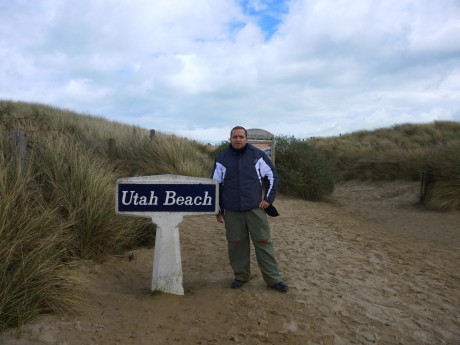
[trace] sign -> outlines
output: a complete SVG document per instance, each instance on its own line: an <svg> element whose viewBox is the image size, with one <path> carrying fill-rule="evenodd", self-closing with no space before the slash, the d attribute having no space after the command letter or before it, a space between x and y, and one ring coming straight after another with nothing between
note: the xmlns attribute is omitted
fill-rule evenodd
<svg viewBox="0 0 460 345"><path fill-rule="evenodd" d="M126 212L170 212L193 213L210 213L215 212L216 200L216 189L214 184L144 184L118 183L117 213Z"/></svg>
<svg viewBox="0 0 460 345"><path fill-rule="evenodd" d="M217 182L211 179L174 175L156 175L154 176L147 176L123 178L117 180L116 193L116 213L151 218L156 225L156 230L151 290L183 295L184 291L182 284L182 272L179 233L179 225L185 215L210 214L218 214L219 191Z"/></svg>
<svg viewBox="0 0 460 345"><path fill-rule="evenodd" d="M184 176L174 175L156 175L150 176L123 178L117 180L116 207L116 213L124 214L124 213L138 216L151 217L157 213L171 212L178 213L185 215L208 214L218 213L218 186L217 182L211 179Z"/></svg>

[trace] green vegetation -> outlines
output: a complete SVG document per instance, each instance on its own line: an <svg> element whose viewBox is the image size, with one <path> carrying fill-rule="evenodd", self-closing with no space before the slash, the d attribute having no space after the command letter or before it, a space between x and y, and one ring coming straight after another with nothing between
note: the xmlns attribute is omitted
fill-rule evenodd
<svg viewBox="0 0 460 345"><path fill-rule="evenodd" d="M23 103L0 102L0 316L0 330L22 325L38 314L46 312L57 312L80 306L79 290L82 284L76 273L80 260L102 260L107 255L124 253L127 249L142 245L153 245L155 228L149 219L134 217L123 217L115 214L114 185L118 177L159 174L173 174L193 176L208 176L212 166L205 146L182 138L156 133L154 145L150 139L148 130L133 126L129 126L86 115L81 115L47 106ZM14 160L11 133L20 130L25 131L27 135L27 156L20 170Z"/></svg>
<svg viewBox="0 0 460 345"><path fill-rule="evenodd" d="M56 313L80 307L83 299L80 292L84 282L78 274L81 260L103 260L107 255L122 254L137 246L151 246L154 242L155 227L148 219L117 216L114 211L114 188L116 179L121 177L166 174L209 177L214 155L229 144L224 142L209 153L209 147L184 138L158 133L152 141L148 130L105 120L101 118L41 105L18 102L0 102L0 330L23 325L40 313ZM430 207L443 210L460 209L460 157L459 153L460 123L436 122L428 125L403 125L371 132L363 131L338 137L301 141L295 138L277 137L276 164L280 177L280 193L314 200L321 199L333 191L335 181L351 179L391 180L396 179L417 180L424 171L432 182L427 189L426 204ZM11 134L20 129L27 134L26 158L20 166L14 158L18 157L12 144Z"/></svg>
<svg viewBox="0 0 460 345"><path fill-rule="evenodd" d="M454 145L450 145L434 152L428 159L429 163L425 170L428 184L426 194L424 197L424 203L427 208L443 211L456 210L460 210L460 145L458 143Z"/></svg>
<svg viewBox="0 0 460 345"><path fill-rule="evenodd" d="M421 125L407 124L371 131L360 131L336 137L311 139L306 142L311 145L326 156L333 164L334 178L339 181L355 179L366 180L393 180L397 179L416 180L420 178L420 173L430 165L436 165L435 156L439 153L444 151L446 147L457 147L460 143L460 123L452 122L435 122L431 124L425 124Z"/></svg>
<svg viewBox="0 0 460 345"><path fill-rule="evenodd" d="M334 189L334 181L330 164L322 154L311 146L298 139L291 137L281 136L276 138L276 156L277 168L280 182L279 189L281 193L292 196L301 197L310 200L319 200L332 193Z"/></svg>
<svg viewBox="0 0 460 345"><path fill-rule="evenodd" d="M360 131L336 137L311 139L306 142L325 155L332 164L333 173L336 181L343 181L355 179L377 181L386 180L390 181L398 179L416 181L420 179L422 174L429 174L425 206L438 210L460 210L460 189L458 188L460 181L460 122L435 122L431 124L404 124L372 131Z"/></svg>
<svg viewBox="0 0 460 345"><path fill-rule="evenodd" d="M78 292L75 288L79 282L74 263L69 258L68 248L73 245L74 239L71 231L72 223L60 218L59 211L46 203L35 182L33 174L28 170L21 179L10 173L13 169L8 165L2 165L0 172L0 313L0 329L22 325L39 313L67 310L79 304L81 300Z"/></svg>

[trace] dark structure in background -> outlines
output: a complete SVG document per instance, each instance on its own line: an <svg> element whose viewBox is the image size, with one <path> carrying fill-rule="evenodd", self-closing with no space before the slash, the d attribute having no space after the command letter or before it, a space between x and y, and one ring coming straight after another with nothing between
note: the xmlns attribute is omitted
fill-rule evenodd
<svg viewBox="0 0 460 345"><path fill-rule="evenodd" d="M273 134L265 130L256 128L247 129L248 135L248 142L266 153L275 166L275 139Z"/></svg>

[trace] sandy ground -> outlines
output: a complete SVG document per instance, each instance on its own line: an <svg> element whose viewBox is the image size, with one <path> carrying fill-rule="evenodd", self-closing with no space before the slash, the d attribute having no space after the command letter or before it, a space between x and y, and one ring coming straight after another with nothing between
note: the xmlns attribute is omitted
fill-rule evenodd
<svg viewBox="0 0 460 345"><path fill-rule="evenodd" d="M12 330L0 335L0 345L10 345L163 344L437 344L460 344L460 213L440 213L425 210L417 204L419 185L399 182L375 184L350 182L337 187L329 203L306 201L281 197L275 203L282 216L271 219L273 239L283 278L291 288L286 295L267 288L253 258L253 279L240 290L229 289L232 274L228 264L223 226L215 221L214 216L186 217L180 228L182 261L185 296L162 294L154 296L150 294L153 249L142 249L127 253L125 257L112 258L101 264L90 264L82 270L92 285L87 288L89 309L79 314L41 317L25 327L19 339Z"/></svg>

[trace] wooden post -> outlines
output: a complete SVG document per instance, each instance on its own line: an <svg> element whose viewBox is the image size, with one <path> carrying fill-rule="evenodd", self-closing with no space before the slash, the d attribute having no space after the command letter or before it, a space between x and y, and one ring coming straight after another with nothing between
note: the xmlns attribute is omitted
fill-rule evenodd
<svg viewBox="0 0 460 345"><path fill-rule="evenodd" d="M156 130L152 129L150 131L150 140L151 144L154 144L155 142L155 131Z"/></svg>
<svg viewBox="0 0 460 345"><path fill-rule="evenodd" d="M11 136L12 142L12 155L13 163L19 175L23 170L24 165L26 160L27 138L27 133L21 129L16 131L12 132Z"/></svg>
<svg viewBox="0 0 460 345"><path fill-rule="evenodd" d="M424 201L426 193L426 185L427 187L426 180L427 182L426 174L423 170L421 173L421 181L420 198L420 203L423 204L424 204Z"/></svg>
<svg viewBox="0 0 460 345"><path fill-rule="evenodd" d="M431 188L433 183L435 183L436 179L431 170L426 170L428 171L423 171L421 174L421 181L420 200L421 204L425 205L426 200L429 189Z"/></svg>

